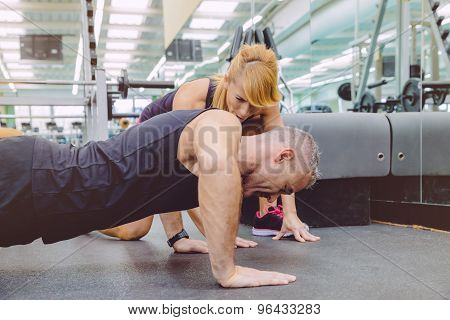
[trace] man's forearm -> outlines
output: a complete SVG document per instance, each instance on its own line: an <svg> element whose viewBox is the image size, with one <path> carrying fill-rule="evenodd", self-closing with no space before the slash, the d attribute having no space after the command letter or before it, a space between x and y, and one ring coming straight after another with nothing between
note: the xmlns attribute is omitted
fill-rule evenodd
<svg viewBox="0 0 450 320"><path fill-rule="evenodd" d="M228 280L235 272L234 256L235 246L239 217L239 211L242 192L241 185L240 174L236 164L233 164L232 173L224 173L217 172L213 174L200 175L199 182L199 198L201 214L207 240L212 270L215 277L219 283Z"/></svg>

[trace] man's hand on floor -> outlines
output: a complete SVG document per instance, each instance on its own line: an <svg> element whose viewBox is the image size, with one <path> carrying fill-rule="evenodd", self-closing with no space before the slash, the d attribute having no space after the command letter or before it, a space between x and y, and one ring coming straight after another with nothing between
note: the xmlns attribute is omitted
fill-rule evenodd
<svg viewBox="0 0 450 320"><path fill-rule="evenodd" d="M206 241L184 238L175 242L173 246L175 253L208 253L208 249Z"/></svg>
<svg viewBox="0 0 450 320"><path fill-rule="evenodd" d="M276 236L271 239L278 240L282 238L285 234L290 233L294 236L297 241L302 242L310 241L312 242L319 241L320 237L315 236L310 233L307 229L305 224L301 222L299 218L295 215L288 215L284 214L282 227L280 231Z"/></svg>
<svg viewBox="0 0 450 320"><path fill-rule="evenodd" d="M275 272L267 271L261 271L256 269L237 266L235 266L235 272L227 279L218 280L219 284L223 287L229 288L252 287L262 286L285 285L295 281L296 277L292 275Z"/></svg>
<svg viewBox="0 0 450 320"><path fill-rule="evenodd" d="M201 240L196 240L184 238L177 241L173 246L175 253L208 253L208 248L206 242ZM257 246L256 242L238 237L236 237L235 244L235 248L252 248Z"/></svg>
<svg viewBox="0 0 450 320"><path fill-rule="evenodd" d="M235 243L235 247L238 248L253 248L257 246L257 243L253 241L241 238L240 237L236 237Z"/></svg>

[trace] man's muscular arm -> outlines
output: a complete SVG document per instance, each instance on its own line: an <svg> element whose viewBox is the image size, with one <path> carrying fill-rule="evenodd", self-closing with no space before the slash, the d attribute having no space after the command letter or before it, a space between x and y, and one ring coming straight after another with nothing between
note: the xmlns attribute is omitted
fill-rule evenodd
<svg viewBox="0 0 450 320"><path fill-rule="evenodd" d="M287 284L295 280L294 276L273 272L268 272L236 266L234 262L234 242L237 232L242 191L241 177L237 160L241 135L241 125L234 116L226 112L205 112L205 117L198 122L194 130L194 147L199 169L199 201L202 218L208 245L212 271L219 284L225 287L249 287L267 285L276 285Z"/></svg>

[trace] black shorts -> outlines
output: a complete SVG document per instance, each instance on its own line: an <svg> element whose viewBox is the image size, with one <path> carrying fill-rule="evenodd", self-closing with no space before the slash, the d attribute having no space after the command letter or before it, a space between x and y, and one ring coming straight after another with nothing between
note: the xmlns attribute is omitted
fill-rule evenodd
<svg viewBox="0 0 450 320"><path fill-rule="evenodd" d="M4 138L0 139L0 247L6 247L14 245L27 244L40 237L39 227L37 224L32 198L31 176L33 152L35 137L26 136L18 137Z"/></svg>

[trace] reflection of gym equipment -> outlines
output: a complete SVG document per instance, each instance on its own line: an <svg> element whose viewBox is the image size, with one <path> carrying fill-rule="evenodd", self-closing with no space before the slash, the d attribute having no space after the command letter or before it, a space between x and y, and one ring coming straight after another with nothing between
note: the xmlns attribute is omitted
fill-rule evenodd
<svg viewBox="0 0 450 320"><path fill-rule="evenodd" d="M72 127L70 133L70 141L72 145L77 146L77 147L82 145L82 122L78 121L75 121L71 123Z"/></svg>
<svg viewBox="0 0 450 320"><path fill-rule="evenodd" d="M299 107L297 113L332 113L332 109L329 106L325 105L314 105L310 106L307 106Z"/></svg>
<svg viewBox="0 0 450 320"><path fill-rule="evenodd" d="M450 81L423 81L421 82L419 78L410 78L405 84L403 88L402 93L398 98L389 97L385 102L376 102L374 96L368 91L364 92L360 100L351 111L362 112L389 112L398 111L417 112L422 110L426 100L431 99L433 106L438 106L444 103L450 87ZM343 83L338 89L338 94L341 99L351 102L350 83ZM389 83L385 80L375 84L368 85L369 90L370 89Z"/></svg>

